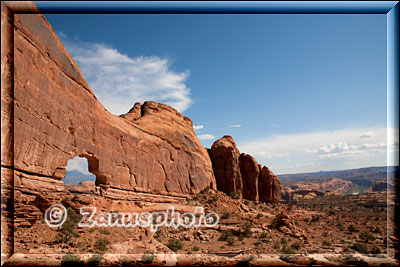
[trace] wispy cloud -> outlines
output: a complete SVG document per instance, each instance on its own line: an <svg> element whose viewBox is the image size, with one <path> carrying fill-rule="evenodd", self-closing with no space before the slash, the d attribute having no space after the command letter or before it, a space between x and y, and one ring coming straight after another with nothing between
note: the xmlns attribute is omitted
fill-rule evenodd
<svg viewBox="0 0 400 267"><path fill-rule="evenodd" d="M167 58L162 58L157 56L143 57L145 56L134 57L124 54L108 45L100 43L89 43L70 39L63 34L60 35L61 40L68 51L79 66L88 83L101 103L112 113L118 115L127 112L135 103L150 100L168 104L182 112L186 110L191 104L190 90L185 83L189 75L189 70L182 72L176 72L170 69L171 61Z"/></svg>
<svg viewBox="0 0 400 267"><path fill-rule="evenodd" d="M395 157L387 152L398 151L398 139L393 143L387 144L387 129L382 127L375 127L373 128L345 129L334 131L314 132L283 135L274 135L243 143L237 143L240 151L254 155L260 163L269 167L276 173L285 173L354 168L377 165L394 165L399 164ZM369 137L367 143L364 138L359 138L363 133L375 133Z"/></svg>
<svg viewBox="0 0 400 267"><path fill-rule="evenodd" d="M335 144L330 144L319 148L314 151L308 151L310 152L314 152L319 154L323 154L340 153L349 150L349 146L345 143L347 142L338 142Z"/></svg>
<svg viewBox="0 0 400 267"><path fill-rule="evenodd" d="M243 126L240 124L232 124L234 125L230 125L227 127L234 128L239 128Z"/></svg>
<svg viewBox="0 0 400 267"><path fill-rule="evenodd" d="M346 157L350 155L354 155L364 153L365 155L367 150L378 150L381 152L385 152L387 151L381 149L386 149L387 145L386 143L369 144L353 145L347 145L346 142L337 142L336 144L332 144L325 146L319 148L314 150L308 151L310 153L314 153L319 154L320 158L335 157Z"/></svg>
<svg viewBox="0 0 400 267"><path fill-rule="evenodd" d="M202 125L196 125L198 126L195 125L193 126L194 130L199 130L204 128L204 126Z"/></svg>
<svg viewBox="0 0 400 267"><path fill-rule="evenodd" d="M198 135L199 140L210 140L215 138L215 136L210 134L201 134L203 135Z"/></svg>

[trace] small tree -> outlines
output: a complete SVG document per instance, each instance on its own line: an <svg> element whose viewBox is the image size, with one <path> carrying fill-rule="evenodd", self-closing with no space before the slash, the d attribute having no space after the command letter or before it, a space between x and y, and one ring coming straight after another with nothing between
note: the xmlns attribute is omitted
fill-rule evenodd
<svg viewBox="0 0 400 267"><path fill-rule="evenodd" d="M175 252L182 249L183 248L183 244L180 240L173 238L171 239L169 239L168 243L166 245L168 248Z"/></svg>
<svg viewBox="0 0 400 267"><path fill-rule="evenodd" d="M359 252L363 254L368 254L368 248L363 244L357 242L352 245L354 246L351 246L352 249Z"/></svg>
<svg viewBox="0 0 400 267"><path fill-rule="evenodd" d="M373 241L376 239L371 233L363 231L363 233L362 231L359 235L360 239L361 239L366 242Z"/></svg>
<svg viewBox="0 0 400 267"><path fill-rule="evenodd" d="M108 249L107 246L108 244L109 246L110 242L109 240L105 238L102 238L98 240L97 241L95 244L95 248L98 250L102 251L106 251Z"/></svg>

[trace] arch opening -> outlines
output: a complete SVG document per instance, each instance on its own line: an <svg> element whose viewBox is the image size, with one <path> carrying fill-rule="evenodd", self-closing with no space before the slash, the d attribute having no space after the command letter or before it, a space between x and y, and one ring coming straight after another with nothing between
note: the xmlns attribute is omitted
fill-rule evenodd
<svg viewBox="0 0 400 267"><path fill-rule="evenodd" d="M67 161L66 168L66 174L62 181L66 184L78 184L81 182L91 181L96 182L96 175L92 171L98 169L98 161L90 160L83 156L77 156ZM92 166L92 168L89 167Z"/></svg>

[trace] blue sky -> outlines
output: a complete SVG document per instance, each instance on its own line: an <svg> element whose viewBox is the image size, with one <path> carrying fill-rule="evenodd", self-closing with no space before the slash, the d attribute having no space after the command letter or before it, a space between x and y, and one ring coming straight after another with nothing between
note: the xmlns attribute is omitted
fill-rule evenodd
<svg viewBox="0 0 400 267"><path fill-rule="evenodd" d="M205 147L210 147L215 140L227 134L233 136L241 152L251 153L261 164L267 165L277 174L353 168L387 164L386 150L392 150L392 146L386 147L386 15L164 15L83 15L45 14L47 18L65 46L79 66L92 89L108 110L117 115L127 112L134 103L149 100L170 104L192 119L198 136Z"/></svg>

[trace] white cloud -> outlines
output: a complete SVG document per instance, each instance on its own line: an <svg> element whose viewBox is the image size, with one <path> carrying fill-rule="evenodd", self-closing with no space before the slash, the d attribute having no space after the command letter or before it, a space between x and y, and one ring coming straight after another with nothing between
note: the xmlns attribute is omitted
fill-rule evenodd
<svg viewBox="0 0 400 267"><path fill-rule="evenodd" d="M363 153L365 154L367 150L380 150L380 152L387 152L384 150L387 146L387 144L385 143L370 144L352 145L348 146L345 142L337 142L336 144L332 144L325 146L319 148L314 150L306 150L308 151L306 152L319 154L320 158L335 157L343 157Z"/></svg>
<svg viewBox="0 0 400 267"><path fill-rule="evenodd" d="M198 135L198 139L201 140L210 140L215 138L216 137L210 134L201 134L203 135Z"/></svg>
<svg viewBox="0 0 400 267"><path fill-rule="evenodd" d="M234 128L239 128L243 126L239 124L233 124L235 125L230 125L227 127Z"/></svg>
<svg viewBox="0 0 400 267"><path fill-rule="evenodd" d="M318 148L316 151L319 154L325 154L338 153L343 152L349 150L349 149L348 145L344 142L337 142L336 144L332 144Z"/></svg>
<svg viewBox="0 0 400 267"><path fill-rule="evenodd" d="M201 125L194 126L196 125L193 126L194 130L199 130L205 128L203 127L205 126Z"/></svg>
<svg viewBox="0 0 400 267"><path fill-rule="evenodd" d="M87 175L91 174L88 170L88 163L86 158L79 157L75 157L75 158L69 160L67 164L66 169L67 171L76 170L83 173Z"/></svg>
<svg viewBox="0 0 400 267"><path fill-rule="evenodd" d="M361 128L345 129L334 131L312 132L306 133L282 135L273 135L243 143L237 143L240 150L242 152L254 155L260 164L270 167L274 172L278 173L310 172L324 170L336 170L371 166L398 165L398 160L391 151L398 151L398 138L387 142L387 129L382 127L372 127L370 128ZM358 137L364 133L369 133L371 132L375 133L369 137L367 142L362 138ZM393 131L390 127L389 132Z"/></svg>
<svg viewBox="0 0 400 267"><path fill-rule="evenodd" d="M367 133L363 133L358 136L358 138L364 138L373 137L375 135L374 132L365 132Z"/></svg>
<svg viewBox="0 0 400 267"><path fill-rule="evenodd" d="M70 40L63 35L61 39L65 47L79 66L85 78L95 94L102 104L112 113L117 115L128 112L135 102L142 102L150 100L167 104L175 108L181 112L185 111L192 103L190 96L190 90L185 83L189 75L189 70L182 72L175 72L170 69L171 63L169 59L156 56L146 57L141 56L133 58L107 45L99 43L88 43L77 40Z"/></svg>

